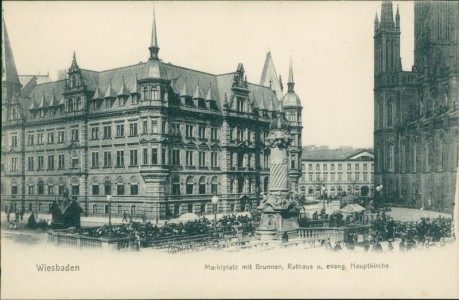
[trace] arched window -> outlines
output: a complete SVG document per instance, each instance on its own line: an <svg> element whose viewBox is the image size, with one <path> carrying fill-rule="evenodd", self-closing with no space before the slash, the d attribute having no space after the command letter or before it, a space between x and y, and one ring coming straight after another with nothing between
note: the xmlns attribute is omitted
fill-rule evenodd
<svg viewBox="0 0 459 300"><path fill-rule="evenodd" d="M122 177L120 177L122 176L118 177L116 181L117 189L117 195L125 195L125 187L124 182Z"/></svg>
<svg viewBox="0 0 459 300"><path fill-rule="evenodd" d="M193 178L192 176L189 176L186 181L186 194L193 194L194 183Z"/></svg>
<svg viewBox="0 0 459 300"><path fill-rule="evenodd" d="M388 103L387 108L387 125L388 127L392 127L393 123L393 104L391 99Z"/></svg>
<svg viewBox="0 0 459 300"><path fill-rule="evenodd" d="M206 194L206 185L205 176L201 176L199 180L199 194Z"/></svg>
<svg viewBox="0 0 459 300"><path fill-rule="evenodd" d="M172 195L180 195L180 180L179 176L173 176L171 181L172 191Z"/></svg>
<svg viewBox="0 0 459 300"><path fill-rule="evenodd" d="M244 191L245 184L244 179L243 177L239 177L238 180L238 193L243 193Z"/></svg>
<svg viewBox="0 0 459 300"><path fill-rule="evenodd" d="M93 177L92 182L92 195L99 195L100 191L99 190L99 182L97 178L98 177Z"/></svg>
<svg viewBox="0 0 459 300"><path fill-rule="evenodd" d="M213 178L212 176L211 185L211 193L213 194L217 194L218 192L218 181L216 176L214 176Z"/></svg>
<svg viewBox="0 0 459 300"><path fill-rule="evenodd" d="M68 112L72 112L74 109L73 99L71 97L69 100L68 98L67 105L67 110Z"/></svg>
<svg viewBox="0 0 459 300"><path fill-rule="evenodd" d="M39 180L38 183L38 194L40 195L44 195L44 184L43 180Z"/></svg>
<svg viewBox="0 0 459 300"><path fill-rule="evenodd" d="M230 181L230 193L233 194L235 190L234 188L235 184L235 182L232 178Z"/></svg>
<svg viewBox="0 0 459 300"><path fill-rule="evenodd" d="M111 195L112 193L112 185L111 181L109 177L106 177L104 180L104 191L105 195Z"/></svg>

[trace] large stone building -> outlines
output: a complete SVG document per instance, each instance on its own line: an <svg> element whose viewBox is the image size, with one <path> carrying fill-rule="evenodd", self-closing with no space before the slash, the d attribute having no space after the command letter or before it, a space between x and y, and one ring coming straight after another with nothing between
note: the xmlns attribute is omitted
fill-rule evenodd
<svg viewBox="0 0 459 300"><path fill-rule="evenodd" d="M414 65L411 71L402 70L400 51L401 17L397 9L394 21L392 2L383 1L380 21L377 14L374 23L374 112L375 185L383 184L382 194L386 201L399 204L441 210L451 209L454 200L456 169L458 165L459 132L458 127L458 89L457 82L459 70L459 21L458 17L459 1L418 1L414 3Z"/></svg>
<svg viewBox="0 0 459 300"><path fill-rule="evenodd" d="M212 212L211 197L216 193L220 199L218 207L219 212L240 211L258 203L262 193L268 191L270 151L264 144L271 120L277 116L283 92L269 52L260 85L248 83L242 63L238 65L236 71L220 75L215 75L162 62L159 58L159 46L154 18L148 60L134 65L98 72L79 67L75 53L65 79L41 84L38 80L23 87L19 79L4 21L2 26L2 204L13 208L46 212L52 201L61 198L65 189L78 200L87 215L108 213L107 195L112 195L112 214L146 214L152 218L174 217L186 212L203 213ZM292 134L295 143L289 153L290 181L297 188L301 166L301 103L294 91L293 73L290 65L288 90L284 97L284 110L293 129Z"/></svg>
<svg viewBox="0 0 459 300"><path fill-rule="evenodd" d="M374 165L373 160L374 156L371 150L363 149L354 149L350 147L343 147L335 149L330 149L325 146L307 146L303 148L302 163L302 176L300 182L300 193L309 199L316 199L322 196L333 198L344 193L367 197L365 196L373 197L374 193L373 179Z"/></svg>

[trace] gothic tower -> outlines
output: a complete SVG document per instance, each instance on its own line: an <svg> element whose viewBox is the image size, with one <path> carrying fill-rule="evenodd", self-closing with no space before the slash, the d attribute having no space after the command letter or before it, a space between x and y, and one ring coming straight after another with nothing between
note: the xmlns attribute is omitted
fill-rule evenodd
<svg viewBox="0 0 459 300"><path fill-rule="evenodd" d="M385 178L382 178L382 172L386 175L394 172L394 155L396 142L395 127L397 101L399 97L398 88L399 79L397 73L401 72L400 49L400 19L398 7L394 22L393 9L391 1L383 1L381 11L381 19L379 22L377 14L374 21L374 107L375 114L374 127L375 153L376 160L375 163L375 178L376 184L382 184L387 186Z"/></svg>

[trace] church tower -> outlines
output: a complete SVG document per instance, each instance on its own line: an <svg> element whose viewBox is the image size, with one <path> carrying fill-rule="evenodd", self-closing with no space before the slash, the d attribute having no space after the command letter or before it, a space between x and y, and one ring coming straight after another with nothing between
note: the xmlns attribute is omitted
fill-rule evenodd
<svg viewBox="0 0 459 300"><path fill-rule="evenodd" d="M374 123L375 157L375 185L382 184L387 187L386 180L381 174L386 174L394 173L395 166L394 160L396 141L395 126L396 128L397 105L399 97L398 85L399 83L399 73L401 72L400 45L400 19L398 7L394 21L392 2L386 0L382 2L381 11L381 19L379 19L377 14L374 21L374 109L375 114Z"/></svg>
<svg viewBox="0 0 459 300"><path fill-rule="evenodd" d="M281 80L281 78L277 76L277 75L271 54L270 50L266 56L266 57L260 80L260 85L268 87L273 90L276 95L277 99L281 99L283 95L283 88Z"/></svg>
<svg viewBox="0 0 459 300"><path fill-rule="evenodd" d="M19 103L19 99L22 86L19 79L16 67L10 42L8 35L3 12L2 13L2 124L9 124L12 122L22 119L22 115Z"/></svg>
<svg viewBox="0 0 459 300"><path fill-rule="evenodd" d="M288 81L287 85L288 87L288 91L282 99L281 105L284 109L286 118L290 125L290 132L292 140L289 150L289 176L291 184L291 190L299 194L298 186L298 182L301 175L302 139L302 110L303 108L300 99L294 90L295 82L294 84L292 62L290 62Z"/></svg>

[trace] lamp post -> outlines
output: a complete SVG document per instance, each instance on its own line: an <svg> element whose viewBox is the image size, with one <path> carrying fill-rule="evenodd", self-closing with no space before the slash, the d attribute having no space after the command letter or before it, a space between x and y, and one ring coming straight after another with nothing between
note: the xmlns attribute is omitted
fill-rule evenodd
<svg viewBox="0 0 459 300"><path fill-rule="evenodd" d="M382 195L383 185L381 184L376 187L376 192L377 190L378 196L377 204L379 207L380 201L381 203Z"/></svg>
<svg viewBox="0 0 459 300"><path fill-rule="evenodd" d="M109 227L111 228L112 225L111 220L111 195L107 195L106 198L107 201L109 206L108 205L109 219Z"/></svg>
<svg viewBox="0 0 459 300"><path fill-rule="evenodd" d="M214 233L216 233L216 229L217 215L217 207L219 200L218 196L215 193L211 200L212 205L213 203L214 213Z"/></svg>
<svg viewBox="0 0 459 300"><path fill-rule="evenodd" d="M323 184L321 188L322 194L323 206L324 211L325 209L325 192L326 188L324 184Z"/></svg>

